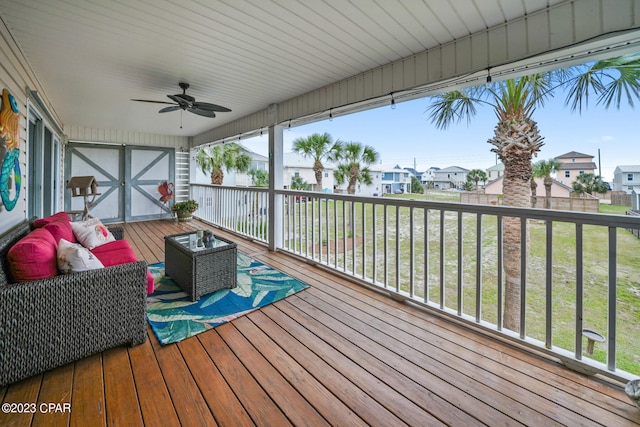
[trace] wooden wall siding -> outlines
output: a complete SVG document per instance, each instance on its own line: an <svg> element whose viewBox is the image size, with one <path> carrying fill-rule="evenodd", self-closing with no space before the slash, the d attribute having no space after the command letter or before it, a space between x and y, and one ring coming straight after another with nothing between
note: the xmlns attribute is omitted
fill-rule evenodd
<svg viewBox="0 0 640 427"><path fill-rule="evenodd" d="M113 143L131 145L141 145L159 147L171 147L188 149L189 145L189 137L154 134L118 129L106 129L78 126L64 126L64 132L69 141L86 142L90 142Z"/></svg>
<svg viewBox="0 0 640 427"><path fill-rule="evenodd" d="M375 98L389 96L393 92L399 92L434 84L444 80L476 73L477 82L486 77L486 69L512 64L536 66L540 60L531 57L547 52L568 48L580 43L590 42L595 37L616 31L635 29L640 26L640 0L580 0L560 4L515 20L474 33L450 43L390 63L291 99L279 102L277 123L283 124L301 117L323 114L322 118L326 118L330 109L358 103ZM195 136L193 140L194 146L217 141L274 124L269 118L266 107L235 121ZM607 46L608 40L596 41L598 47ZM553 54L559 56L560 52Z"/></svg>

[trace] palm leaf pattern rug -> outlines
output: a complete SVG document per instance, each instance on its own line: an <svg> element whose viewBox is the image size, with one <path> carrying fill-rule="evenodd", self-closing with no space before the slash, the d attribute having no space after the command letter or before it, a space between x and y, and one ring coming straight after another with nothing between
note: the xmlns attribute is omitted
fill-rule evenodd
<svg viewBox="0 0 640 427"><path fill-rule="evenodd" d="M179 341L210 329L307 288L306 284L238 252L237 257L237 287L233 289L223 289L201 297L199 301L193 302L188 297L169 276L164 275L164 263L153 264L148 267L156 280L156 291L147 297L146 310L148 321L162 345Z"/></svg>

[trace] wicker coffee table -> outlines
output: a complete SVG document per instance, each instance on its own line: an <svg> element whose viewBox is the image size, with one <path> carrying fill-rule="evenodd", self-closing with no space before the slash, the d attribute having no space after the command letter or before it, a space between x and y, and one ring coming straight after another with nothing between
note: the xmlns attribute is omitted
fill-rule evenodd
<svg viewBox="0 0 640 427"><path fill-rule="evenodd" d="M205 244L197 236L196 232L185 233L165 236L165 266L166 274L170 277L188 294L192 301L197 301L203 295L211 293L223 288L233 288L237 286L237 247L235 243L221 237L214 237Z"/></svg>

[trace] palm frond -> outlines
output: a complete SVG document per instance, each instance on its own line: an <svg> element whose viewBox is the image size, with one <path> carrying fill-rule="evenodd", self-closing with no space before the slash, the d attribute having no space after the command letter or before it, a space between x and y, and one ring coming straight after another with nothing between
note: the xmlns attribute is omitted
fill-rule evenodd
<svg viewBox="0 0 640 427"><path fill-rule="evenodd" d="M459 123L462 119L466 119L467 123L470 123L471 118L475 116L477 112L475 104L481 101L471 97L467 91L461 90L457 90L435 96L434 101L427 109L430 118L437 128L442 129L447 129L450 124Z"/></svg>

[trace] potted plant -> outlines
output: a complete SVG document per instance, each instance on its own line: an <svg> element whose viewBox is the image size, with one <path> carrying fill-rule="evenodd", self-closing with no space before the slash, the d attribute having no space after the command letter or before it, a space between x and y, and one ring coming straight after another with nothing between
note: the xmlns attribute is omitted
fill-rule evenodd
<svg viewBox="0 0 640 427"><path fill-rule="evenodd" d="M194 200L186 200L184 201L176 202L172 207L172 212L176 213L179 222L183 222L188 221L192 219L192 215L198 208L198 203Z"/></svg>

